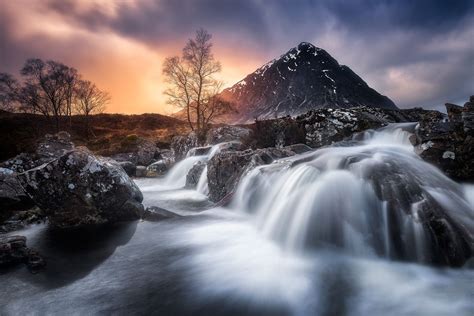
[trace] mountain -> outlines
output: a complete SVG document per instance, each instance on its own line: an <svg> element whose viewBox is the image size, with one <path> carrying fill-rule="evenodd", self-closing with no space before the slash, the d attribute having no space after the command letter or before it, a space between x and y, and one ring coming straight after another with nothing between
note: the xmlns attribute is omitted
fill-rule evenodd
<svg viewBox="0 0 474 316"><path fill-rule="evenodd" d="M380 94L372 88L348 67L340 64L324 50L306 42L302 42L296 47L291 49L279 58L271 61L261 67L231 87L224 90L220 96L226 100L234 102L238 113L226 117L226 122L239 123L244 123L259 119L265 119L290 115L295 116L316 108L346 108L358 106L364 106L389 109L397 109L396 105L387 97Z"/></svg>

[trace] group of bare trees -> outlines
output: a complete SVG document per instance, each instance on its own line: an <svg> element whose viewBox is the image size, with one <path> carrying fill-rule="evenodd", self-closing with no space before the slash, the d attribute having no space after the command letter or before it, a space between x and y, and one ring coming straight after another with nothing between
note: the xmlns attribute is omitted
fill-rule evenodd
<svg viewBox="0 0 474 316"><path fill-rule="evenodd" d="M222 81L216 80L215 75L221 71L221 64L214 57L212 53L212 44L211 40L212 36L204 29L199 29L193 39L189 39L182 51L182 57L177 56L166 58L163 65L163 73L169 86L165 93L168 97L168 103L184 110L190 128L197 133L198 137L202 137L205 133L215 118L233 110L232 104L222 99L219 95L223 85Z"/></svg>
<svg viewBox="0 0 474 316"><path fill-rule="evenodd" d="M55 61L44 61L40 59L28 59L21 70L21 81L6 73L0 73L0 105L1 109L14 112L41 114L51 121L58 132L65 117L70 119L75 114L84 116L88 134L90 130L89 115L103 112L110 98L108 93L97 88L95 84L82 78L76 69Z"/></svg>
<svg viewBox="0 0 474 316"><path fill-rule="evenodd" d="M59 130L65 117L70 119L75 114L84 116L88 133L90 129L89 115L103 112L110 99L109 94L97 88L94 83L83 79L76 69L55 61L44 61L40 59L28 59L21 70L21 81L6 73L0 73L0 109L9 111L31 113L44 115ZM211 36L205 29L199 29L193 39L189 39L182 51L182 56L167 57L163 65L163 73L169 86L165 93L168 97L168 102L184 111L190 127L200 138L204 135L215 118L234 110L232 104L221 98L219 94L224 84L215 77L221 70L221 64L215 60L212 50Z"/></svg>

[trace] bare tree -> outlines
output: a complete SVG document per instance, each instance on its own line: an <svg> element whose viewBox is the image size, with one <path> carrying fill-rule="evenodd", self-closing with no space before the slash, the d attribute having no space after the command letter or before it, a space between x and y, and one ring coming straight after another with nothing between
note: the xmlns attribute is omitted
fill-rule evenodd
<svg viewBox="0 0 474 316"><path fill-rule="evenodd" d="M230 104L217 97L222 87L222 82L216 80L214 76L221 71L221 64L215 60L212 50L212 37L205 29L199 29L193 39L189 39L184 48L182 57L171 57L166 59L163 66L163 72L170 87L164 92L168 97L168 103L175 105L186 110L188 122L191 128L196 131L199 137L203 136L212 120L216 117L223 114L230 109Z"/></svg>
<svg viewBox="0 0 474 316"><path fill-rule="evenodd" d="M25 78L25 83L21 92L21 100L25 105L30 107L33 113L40 113L49 118L54 118L56 130L59 132L61 116L71 114L68 108L71 104L67 100L72 100L71 93L71 88L77 77L77 71L61 63L53 61L49 61L45 62L40 59L28 59L20 72Z"/></svg>
<svg viewBox="0 0 474 316"><path fill-rule="evenodd" d="M167 103L173 105L186 111L187 120L190 127L194 132L194 126L191 114L192 101L191 72L188 64L186 64L184 60L176 56L172 57L166 58L163 67L163 72L166 82L171 86L163 92L168 96Z"/></svg>
<svg viewBox="0 0 474 316"><path fill-rule="evenodd" d="M76 85L74 90L75 96L75 113L79 114L84 116L85 120L85 125L87 134L90 134L92 131L90 123L90 115L95 114L104 113L106 106L110 100L110 96L108 93L97 88L95 84L89 81L85 80L79 80Z"/></svg>
<svg viewBox="0 0 474 316"><path fill-rule="evenodd" d="M11 75L7 73L0 73L0 109L11 112L17 111L19 107L18 98L18 94L20 90L20 86L17 80Z"/></svg>

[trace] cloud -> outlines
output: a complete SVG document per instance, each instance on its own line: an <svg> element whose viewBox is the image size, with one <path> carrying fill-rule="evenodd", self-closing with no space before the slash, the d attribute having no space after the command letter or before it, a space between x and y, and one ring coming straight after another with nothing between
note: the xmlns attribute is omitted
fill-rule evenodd
<svg viewBox="0 0 474 316"><path fill-rule="evenodd" d="M332 0L323 1L201 0L197 1L153 0L118 1L94 0L87 1L53 0L38 2L20 0L4 4L0 16L0 71L12 72L18 69L26 58L34 56L61 60L77 67L96 81L103 83L113 96L113 110L129 112L168 111L162 94L163 86L160 66L164 56L180 53L180 49L197 28L204 27L214 35L216 57L224 63L222 77L231 85L267 61L276 57L302 41L308 41L325 49L341 63L349 66L378 91L389 96L401 107L421 106L438 107L446 101L464 100L473 93L474 79L470 67L474 62L474 13L472 1L457 0L447 1L356 0L352 1Z"/></svg>

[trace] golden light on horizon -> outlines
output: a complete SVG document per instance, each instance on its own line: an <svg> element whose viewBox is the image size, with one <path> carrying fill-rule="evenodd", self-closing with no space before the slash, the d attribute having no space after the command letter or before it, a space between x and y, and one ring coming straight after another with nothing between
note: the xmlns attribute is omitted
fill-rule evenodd
<svg viewBox="0 0 474 316"><path fill-rule="evenodd" d="M93 32L86 28L79 27L59 14L42 9L38 3L33 2L26 6L24 1L8 2L3 4L4 8L13 19L15 33L10 34L16 40L37 49L41 53L36 56L29 56L25 58L35 57L55 60L77 68L84 77L96 83L99 88L108 91L111 95L111 101L107 108L106 113L125 113L129 114L152 113L170 114L180 109L174 108L166 103L166 97L162 92L167 88L161 73L162 63L166 56L180 55L186 39L179 40L160 46L159 44L151 46L124 36L120 36L106 29L100 29ZM263 62L256 56L247 56L243 59L238 59L232 51L214 39L214 55L222 64L222 71L219 75L219 79L223 80L226 87L232 85L257 68ZM113 16L115 12L115 6L108 1L93 1L93 5L100 6L104 13ZM79 2L78 10L87 10L88 3ZM44 49L52 45L55 49ZM20 69L23 64L19 64L16 71ZM25 24L21 21L31 21ZM187 37L193 37L192 33Z"/></svg>

